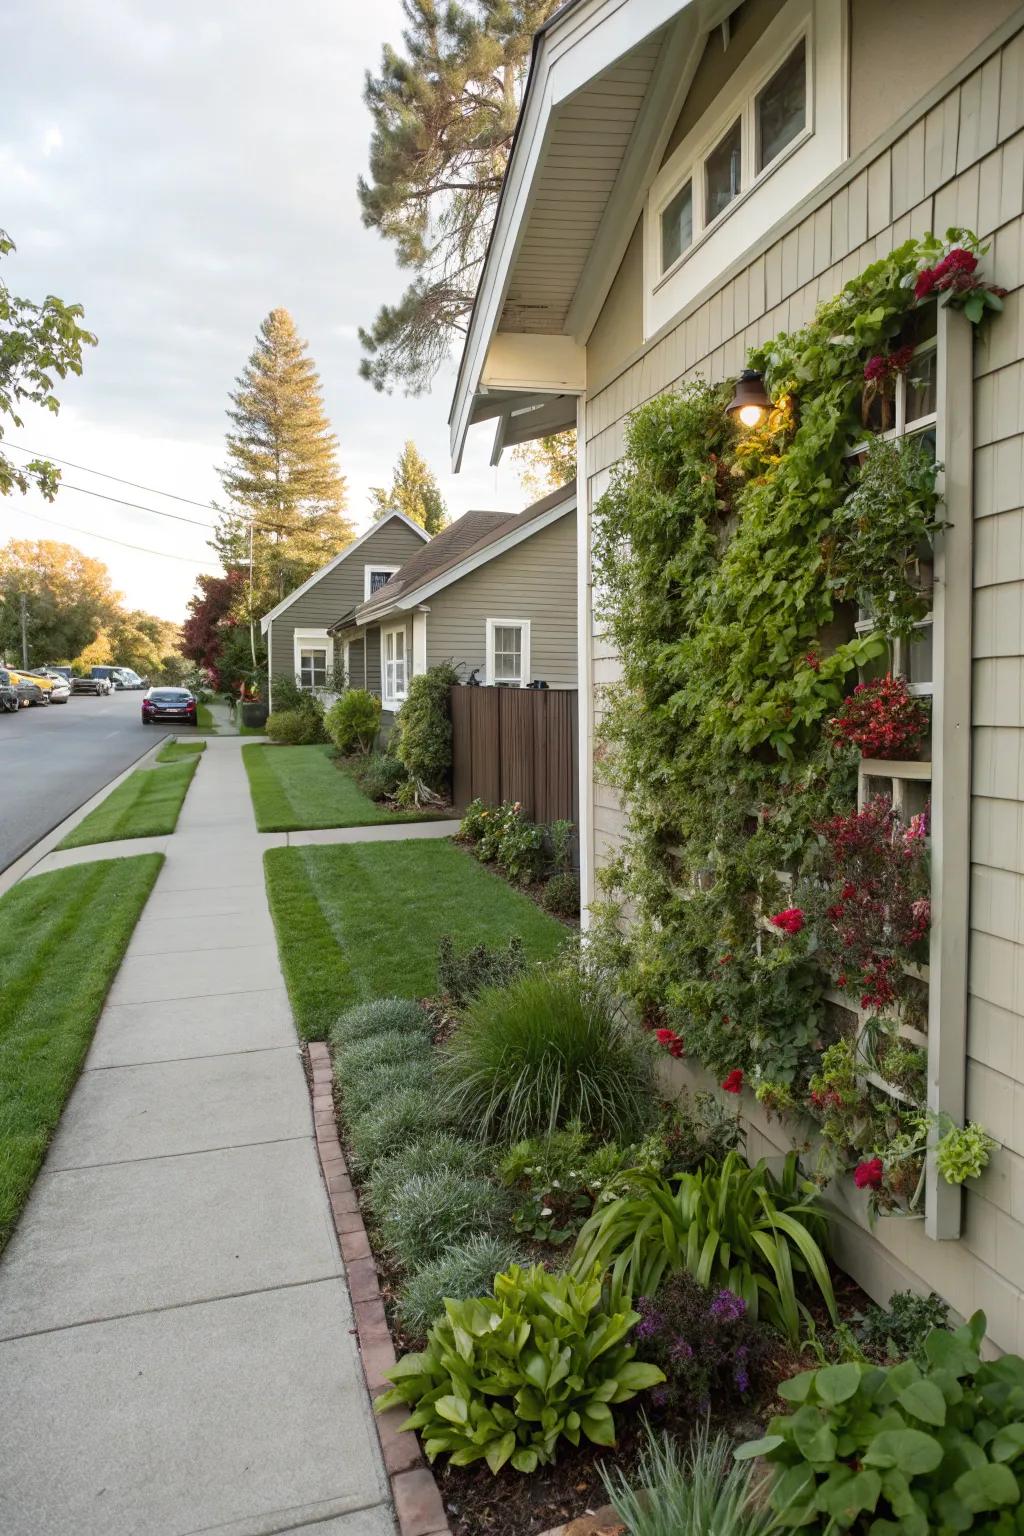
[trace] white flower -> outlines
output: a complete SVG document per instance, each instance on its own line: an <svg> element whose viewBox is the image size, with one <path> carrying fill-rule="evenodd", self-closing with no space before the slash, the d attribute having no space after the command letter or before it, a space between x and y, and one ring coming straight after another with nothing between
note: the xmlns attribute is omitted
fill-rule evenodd
<svg viewBox="0 0 1024 1536"><path fill-rule="evenodd" d="M546 1206L541 1209L540 1215L543 1217L550 1217L552 1214L552 1208Z"/></svg>

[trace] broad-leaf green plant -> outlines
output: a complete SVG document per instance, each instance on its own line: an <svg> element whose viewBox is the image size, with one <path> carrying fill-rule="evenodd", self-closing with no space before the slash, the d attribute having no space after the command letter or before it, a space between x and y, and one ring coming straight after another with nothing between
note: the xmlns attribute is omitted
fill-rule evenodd
<svg viewBox="0 0 1024 1536"><path fill-rule="evenodd" d="M980 1311L953 1334L937 1328L926 1339L924 1368L911 1359L891 1368L851 1362L801 1373L780 1385L779 1394L793 1410L771 1420L766 1437L739 1448L739 1459L763 1457L776 1469L770 1501L785 1525L830 1533L850 1530L858 1536L951 1536L957 1532L985 1532L992 1536L1011 1536L1020 1531L1021 1490L1024 1479L1024 1360L1012 1354L983 1364L979 1351L985 1332L986 1318Z"/></svg>
<svg viewBox="0 0 1024 1536"><path fill-rule="evenodd" d="M516 1266L495 1277L493 1295L462 1301L446 1301L444 1318L430 1329L426 1350L403 1357L388 1374L394 1386L374 1402L378 1412L403 1404L414 1409L401 1428L419 1431L429 1461L447 1452L453 1465L464 1466L484 1458L494 1474L507 1464L524 1474L553 1461L562 1438L577 1447L583 1438L603 1447L617 1443L612 1408L665 1379L660 1369L636 1361L628 1335L640 1316L629 1309L605 1312L597 1270L582 1280L547 1273L540 1265L525 1270Z"/></svg>
<svg viewBox="0 0 1024 1536"><path fill-rule="evenodd" d="M798 1175L796 1154L789 1154L779 1180L772 1175L763 1159L752 1167L734 1150L718 1165L709 1161L703 1168L667 1179L649 1171L631 1175L629 1192L596 1211L579 1234L571 1272L586 1275L595 1264L611 1272L611 1296L653 1297L664 1276L685 1269L707 1288L728 1289L745 1301L749 1316L763 1318L794 1342L799 1339L801 1315L808 1315L797 1289L801 1279L816 1287L835 1321L835 1301L824 1250L826 1224L815 1187Z"/></svg>

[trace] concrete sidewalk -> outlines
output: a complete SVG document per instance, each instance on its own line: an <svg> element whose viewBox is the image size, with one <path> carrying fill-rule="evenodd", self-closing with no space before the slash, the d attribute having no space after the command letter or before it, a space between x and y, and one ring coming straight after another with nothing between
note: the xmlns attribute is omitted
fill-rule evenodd
<svg viewBox="0 0 1024 1536"><path fill-rule="evenodd" d="M166 861L103 1010L89 1056L13 1241L0 1264L0 1528L6 1536L199 1536L265 1536L286 1531L318 1536L391 1536L395 1524L354 1338L350 1301L316 1157L308 1096L264 890L262 854L239 750L244 737L209 742L174 836L165 840Z"/></svg>

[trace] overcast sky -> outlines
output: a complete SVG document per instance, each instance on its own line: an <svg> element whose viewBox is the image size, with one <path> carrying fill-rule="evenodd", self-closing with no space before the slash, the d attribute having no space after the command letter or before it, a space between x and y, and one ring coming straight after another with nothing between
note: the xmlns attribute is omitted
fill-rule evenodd
<svg viewBox="0 0 1024 1536"><path fill-rule="evenodd" d="M437 473L453 516L471 507L519 509L525 499L511 463L489 469L489 433L476 430L459 477L450 475L446 428L454 372L439 375L430 397L377 396L358 376L358 327L405 286L386 244L361 225L354 182L365 164L371 123L362 101L363 71L377 66L383 41L400 42L400 0L118 0L16 0L4 8L4 80L0 98L0 222L18 245L2 270L14 293L37 299L49 292L81 303L100 344L86 355L84 376L63 384L60 416L35 414L6 440L206 503L217 495L228 391L250 352L259 322L277 304L291 309L318 365L349 488L349 509L360 530L369 524L367 487L387 483L404 438L413 437ZM64 539L105 561L130 604L179 620L198 571L217 569L202 529L113 505L65 488L54 505L13 495L0 503L2 542L11 537ZM64 482L202 519L204 513L64 467ZM179 557L159 558L44 522L44 518Z"/></svg>

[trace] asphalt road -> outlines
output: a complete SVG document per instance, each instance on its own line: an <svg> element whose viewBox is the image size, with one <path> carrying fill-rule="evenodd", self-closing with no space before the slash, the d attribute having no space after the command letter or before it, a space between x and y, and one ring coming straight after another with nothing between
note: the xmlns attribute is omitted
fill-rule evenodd
<svg viewBox="0 0 1024 1536"><path fill-rule="evenodd" d="M0 712L0 868L2 871L61 821L152 747L163 736L175 733L173 727L141 725L141 692L117 692L105 697L81 696L70 698L66 704L23 708L12 714Z"/></svg>

